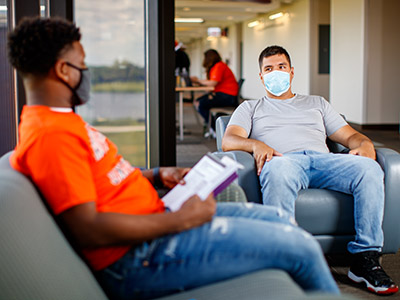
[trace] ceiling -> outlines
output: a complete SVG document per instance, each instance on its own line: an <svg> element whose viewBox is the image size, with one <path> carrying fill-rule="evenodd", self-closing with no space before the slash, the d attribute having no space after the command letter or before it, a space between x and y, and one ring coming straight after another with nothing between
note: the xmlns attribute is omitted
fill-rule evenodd
<svg viewBox="0 0 400 300"><path fill-rule="evenodd" d="M197 39L207 37L207 27L218 27L225 28L235 23L239 23L247 20L256 18L259 15L270 12L279 8L281 4L289 4L294 0L206 0L175 0L175 18L200 18L204 19L204 23L175 23L175 31L176 39L180 42L187 44Z"/></svg>

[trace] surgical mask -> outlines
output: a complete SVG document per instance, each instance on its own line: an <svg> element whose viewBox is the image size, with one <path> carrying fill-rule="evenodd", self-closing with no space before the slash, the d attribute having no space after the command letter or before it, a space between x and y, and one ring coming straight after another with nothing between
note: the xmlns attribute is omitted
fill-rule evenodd
<svg viewBox="0 0 400 300"><path fill-rule="evenodd" d="M278 71L273 71L263 75L263 79L265 87L266 87L267 91L276 96L280 96L289 90L290 86L290 75L288 72Z"/></svg>
<svg viewBox="0 0 400 300"><path fill-rule="evenodd" d="M66 62L68 65L80 71L80 80L76 86L77 87L73 88L63 81L66 86L72 91L73 95L73 106L80 105L84 104L88 102L90 98L90 90L91 86L90 73L88 68L80 68L68 62Z"/></svg>

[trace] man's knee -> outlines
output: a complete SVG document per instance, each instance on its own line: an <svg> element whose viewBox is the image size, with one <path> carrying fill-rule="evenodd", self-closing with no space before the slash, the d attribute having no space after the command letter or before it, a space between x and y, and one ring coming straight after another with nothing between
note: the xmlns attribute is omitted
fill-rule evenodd
<svg viewBox="0 0 400 300"><path fill-rule="evenodd" d="M357 165L358 172L362 177L364 179L368 179L375 180L381 182L383 181L384 173L380 165L374 160L364 157L360 159L358 164Z"/></svg>
<svg viewBox="0 0 400 300"><path fill-rule="evenodd" d="M283 184L288 183L286 184L299 181L300 176L299 172L298 167L292 160L285 157L275 157L270 161L265 163L263 167L262 172L260 176L260 180L261 184L266 183L273 183L277 184L279 183Z"/></svg>

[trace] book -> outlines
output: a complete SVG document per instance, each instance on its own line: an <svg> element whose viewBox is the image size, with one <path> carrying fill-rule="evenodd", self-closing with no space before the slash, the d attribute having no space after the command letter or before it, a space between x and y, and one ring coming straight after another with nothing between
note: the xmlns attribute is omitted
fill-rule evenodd
<svg viewBox="0 0 400 300"><path fill-rule="evenodd" d="M185 185L178 184L162 198L164 205L172 211L176 211L192 196L196 194L204 201L210 193L213 192L215 197L221 192L238 177L237 170L244 167L243 166L229 157L230 156L224 156L220 158L210 153L206 153L195 165L184 178L185 182Z"/></svg>

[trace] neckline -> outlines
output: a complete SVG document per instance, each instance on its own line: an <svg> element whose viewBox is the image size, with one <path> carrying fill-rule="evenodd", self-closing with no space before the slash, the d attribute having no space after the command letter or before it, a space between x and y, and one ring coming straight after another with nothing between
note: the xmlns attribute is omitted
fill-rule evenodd
<svg viewBox="0 0 400 300"><path fill-rule="evenodd" d="M69 113L73 112L72 108L66 107L50 107L50 110L55 112L64 113Z"/></svg>

